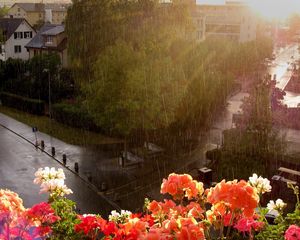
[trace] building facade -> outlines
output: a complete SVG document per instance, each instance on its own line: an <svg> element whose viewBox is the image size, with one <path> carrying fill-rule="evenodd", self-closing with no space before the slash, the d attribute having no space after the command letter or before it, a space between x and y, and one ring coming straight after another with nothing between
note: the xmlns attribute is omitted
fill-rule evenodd
<svg viewBox="0 0 300 240"><path fill-rule="evenodd" d="M59 56L63 67L67 67L68 65L67 46L67 38L64 30L64 25L46 24L45 24L31 41L24 47L28 49L29 54L29 58L31 58L39 54L57 53Z"/></svg>
<svg viewBox="0 0 300 240"><path fill-rule="evenodd" d="M225 38L233 40L239 42L247 42L252 41L256 39L256 25L257 27L256 15L251 11L249 7L244 4L237 2L227 2L223 5L195 5L195 6L192 12L192 17L195 24L195 37L198 41L202 41L206 39L215 38Z"/></svg>
<svg viewBox="0 0 300 240"><path fill-rule="evenodd" d="M0 59L4 61L10 58L26 60L29 59L29 53L25 47L25 45L29 43L36 34L35 30L32 27L25 19L10 19L2 18L0 21L0 27L3 37L2 35L3 42L1 43L0 54Z"/></svg>
<svg viewBox="0 0 300 240"><path fill-rule="evenodd" d="M67 15L67 10L69 5L65 4L55 4L33 3L16 3L9 9L8 16L10 18L24 18L33 26L48 22L48 23L57 24L63 24Z"/></svg>

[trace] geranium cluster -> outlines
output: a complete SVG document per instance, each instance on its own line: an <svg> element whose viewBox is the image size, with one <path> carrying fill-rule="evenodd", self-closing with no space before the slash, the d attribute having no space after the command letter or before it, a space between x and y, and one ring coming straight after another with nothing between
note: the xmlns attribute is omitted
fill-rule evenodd
<svg viewBox="0 0 300 240"><path fill-rule="evenodd" d="M35 175L34 183L36 184L40 184L41 188L40 193L49 193L51 197L61 196L59 197L63 197L66 193L67 195L72 193L72 190L67 187L64 182L65 178L65 175L62 169L60 168L57 170L54 168L45 167L43 170L43 168L39 168Z"/></svg>
<svg viewBox="0 0 300 240"><path fill-rule="evenodd" d="M41 184L42 192L49 192L52 206L44 202L36 205L29 209L24 208L22 201L17 194L8 190L0 190L0 239L31 239L40 240L48 238L53 239L119 239L173 240L232 239L278 239L295 240L300 239L300 229L299 224L300 214L299 191L298 186L289 186L294 190L297 200L296 211L284 218L283 211L286 205L281 199L271 200L265 209L259 205L261 195L271 190L270 181L255 174L247 181L242 180L222 181L205 191L202 183L192 179L191 175L183 174L170 174L168 178L163 180L161 187L161 193L167 195L163 201L150 200L146 199L143 213L134 213L125 210L117 211L112 211L107 220L98 215L92 214L78 215L75 211L75 204L63 196L72 192L64 184L65 175L61 169L47 168L36 171L34 183ZM276 211L279 217L275 220L278 225L278 232L275 225L270 226L264 216L269 211Z"/></svg>
<svg viewBox="0 0 300 240"><path fill-rule="evenodd" d="M48 237L51 232L51 225L59 219L54 213L54 211L49 204L43 202L35 205L31 208L27 209L24 208L22 200L17 194L8 190L4 190L0 189L0 239L4 239L11 240L9 239L27 240L42 239Z"/></svg>

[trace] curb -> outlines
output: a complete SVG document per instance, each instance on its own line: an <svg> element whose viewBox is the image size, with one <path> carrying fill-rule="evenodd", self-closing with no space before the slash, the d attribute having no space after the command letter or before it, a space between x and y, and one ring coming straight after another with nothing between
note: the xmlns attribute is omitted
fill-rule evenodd
<svg viewBox="0 0 300 240"><path fill-rule="evenodd" d="M85 179L76 172L65 165L58 159L53 156L49 153L39 146L35 146L37 145L33 142L29 140L20 134L7 127L1 123L0 122L0 126L16 135L35 147L35 148L40 150L48 156L53 159L62 166L69 171L79 178L93 191L98 195L100 196L108 203L117 210L120 211L121 209L121 207L117 204L111 200L106 197L101 191L100 193L98 189L96 186Z"/></svg>

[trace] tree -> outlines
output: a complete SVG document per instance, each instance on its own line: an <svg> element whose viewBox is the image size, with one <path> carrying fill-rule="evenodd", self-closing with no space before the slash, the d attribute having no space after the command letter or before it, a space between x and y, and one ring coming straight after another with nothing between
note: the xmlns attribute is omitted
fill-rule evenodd
<svg viewBox="0 0 300 240"><path fill-rule="evenodd" d="M0 7L0 18L2 18L7 15L9 8L5 6L4 7Z"/></svg>
<svg viewBox="0 0 300 240"><path fill-rule="evenodd" d="M57 87L58 83L58 74L60 69L61 63L59 55L55 53L48 53L50 54L35 55L29 62L29 69L32 86L30 96L36 98L44 100L49 102L49 80L50 82L52 91L51 100L56 101L60 89ZM50 79L49 78L50 75Z"/></svg>
<svg viewBox="0 0 300 240"><path fill-rule="evenodd" d="M256 87L255 88L249 97L245 98L242 107L242 115L241 120L235 129L232 129L224 132L224 145L222 149L222 153L218 163L219 173L220 178L234 177L243 178L254 172L261 174L270 175L271 166L278 158L284 154L285 150L285 144L284 137L280 135L274 126L273 115L271 104L273 83L267 79Z"/></svg>
<svg viewBox="0 0 300 240"><path fill-rule="evenodd" d="M108 48L99 58L95 65L95 81L85 87L87 107L98 125L113 132L121 133L123 135L128 135L134 130L146 130L166 127L174 121L174 114L177 102L181 100L182 92L179 86L181 79L169 58L162 56L158 58L150 58L146 50L142 49L139 51L134 50L132 46L122 41L118 41L114 46ZM153 49L152 51L159 51Z"/></svg>

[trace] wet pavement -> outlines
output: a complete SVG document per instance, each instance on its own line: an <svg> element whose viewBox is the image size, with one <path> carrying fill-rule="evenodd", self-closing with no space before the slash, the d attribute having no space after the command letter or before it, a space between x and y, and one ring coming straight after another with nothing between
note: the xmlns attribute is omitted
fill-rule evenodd
<svg viewBox="0 0 300 240"><path fill-rule="evenodd" d="M66 175L66 184L75 192L68 197L77 202L77 208L82 213L99 213L106 216L112 210L117 208L114 204L104 199L101 193L97 193L92 186L87 183L67 168L40 150L33 145L35 138L31 128L2 114L0 114L0 183L0 188L9 189L18 193L24 201L24 206L29 207L41 201L47 201L47 194L39 194L39 186L33 184L34 174L38 168L48 166L58 168L63 168ZM11 128L15 130L24 137L29 138L26 140L20 136L4 127L3 126Z"/></svg>
<svg viewBox="0 0 300 240"><path fill-rule="evenodd" d="M269 67L269 72L272 76L276 75L276 82L277 80L276 87L277 87L283 90L284 90L288 83L292 75L293 64L297 62L300 58L300 54L298 49L299 45L297 44L291 44L284 47L275 49L276 57L276 59L272 62L270 68ZM300 104L300 93L296 93L288 91L286 91L286 95L284 98L283 102L289 107L297 107L298 104Z"/></svg>

